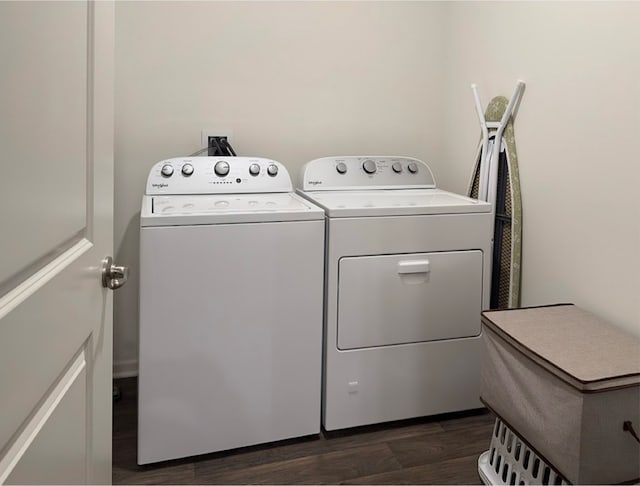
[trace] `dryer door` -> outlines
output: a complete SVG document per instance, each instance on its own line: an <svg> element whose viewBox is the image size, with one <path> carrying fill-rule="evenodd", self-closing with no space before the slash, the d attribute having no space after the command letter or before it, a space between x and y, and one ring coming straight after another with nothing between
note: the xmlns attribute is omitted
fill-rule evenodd
<svg viewBox="0 0 640 486"><path fill-rule="evenodd" d="M478 250L378 256L346 257L341 259L339 265L338 314L338 349L344 350L467 337L479 335L481 326L480 315L482 308L482 252Z"/></svg>

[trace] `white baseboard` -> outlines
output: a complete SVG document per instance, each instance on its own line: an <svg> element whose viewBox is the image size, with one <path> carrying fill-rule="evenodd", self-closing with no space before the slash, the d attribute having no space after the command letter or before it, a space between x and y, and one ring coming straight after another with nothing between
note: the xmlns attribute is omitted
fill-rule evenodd
<svg viewBox="0 0 640 486"><path fill-rule="evenodd" d="M113 378L116 379L123 378L134 377L138 375L138 362L135 358L134 360L126 360L113 363Z"/></svg>

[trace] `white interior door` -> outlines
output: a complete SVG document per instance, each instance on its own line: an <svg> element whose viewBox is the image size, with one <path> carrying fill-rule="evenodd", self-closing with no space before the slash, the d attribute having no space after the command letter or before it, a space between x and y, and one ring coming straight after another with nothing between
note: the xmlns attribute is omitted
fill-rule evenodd
<svg viewBox="0 0 640 486"><path fill-rule="evenodd" d="M113 182L113 4L104 2L0 2L0 10L0 304L0 483L109 483L111 479L111 427L112 293L101 286L101 261L112 252Z"/></svg>

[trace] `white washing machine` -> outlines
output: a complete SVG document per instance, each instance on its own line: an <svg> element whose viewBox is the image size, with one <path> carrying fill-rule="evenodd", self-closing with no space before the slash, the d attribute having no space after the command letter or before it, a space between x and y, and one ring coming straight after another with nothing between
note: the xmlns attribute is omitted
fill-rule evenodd
<svg viewBox="0 0 640 486"><path fill-rule="evenodd" d="M149 174L141 209L140 250L140 304L138 463L142 464L320 433L324 233L324 212L293 192L287 168L275 161L259 158L235 157L197 157L168 159L155 164Z"/></svg>
<svg viewBox="0 0 640 486"><path fill-rule="evenodd" d="M437 189L430 169L423 161L405 157L332 157L310 161L303 168L301 194L325 210L327 225L325 284L323 405L323 426L330 430L480 407L479 382L481 310L489 305L491 232L492 228L489 204Z"/></svg>

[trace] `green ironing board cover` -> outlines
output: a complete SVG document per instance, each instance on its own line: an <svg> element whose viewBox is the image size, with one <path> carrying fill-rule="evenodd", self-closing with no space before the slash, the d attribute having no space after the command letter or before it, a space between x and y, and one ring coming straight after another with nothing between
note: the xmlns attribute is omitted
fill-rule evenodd
<svg viewBox="0 0 640 486"><path fill-rule="evenodd" d="M507 159L505 211L506 215L510 217L510 223L505 222L503 228L502 235L495 235L502 240L501 262L499 275L492 275L492 279L499 278L498 305L499 309L520 307L520 299L521 265L522 241L522 211L521 192L513 120L510 118L503 132L501 146L505 151ZM499 122L507 107L508 101L504 96L498 96L491 100L485 112L485 118L487 122ZM478 196L482 146L482 139L478 149L468 193L470 197L477 198ZM489 137L495 136L497 130L489 129Z"/></svg>

